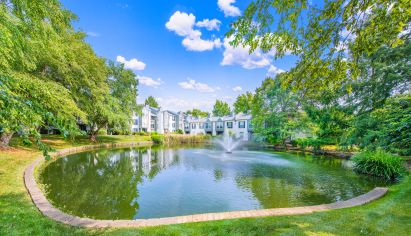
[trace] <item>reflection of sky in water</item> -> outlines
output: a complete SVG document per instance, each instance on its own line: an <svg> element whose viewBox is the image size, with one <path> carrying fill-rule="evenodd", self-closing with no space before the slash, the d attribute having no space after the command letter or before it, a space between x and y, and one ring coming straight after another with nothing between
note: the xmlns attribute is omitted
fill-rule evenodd
<svg viewBox="0 0 411 236"><path fill-rule="evenodd" d="M286 159L282 158L277 154L266 153L262 152L250 151L235 151L231 153L227 153L214 150L200 149L192 152L192 154L207 156L211 158L216 159L223 162L243 162L255 164L263 164L277 166L291 166L296 164Z"/></svg>
<svg viewBox="0 0 411 236"><path fill-rule="evenodd" d="M369 180L352 172L348 162L336 159L249 150L237 150L230 154L220 150L201 147L199 148L148 148L130 148L96 151L74 154L66 158L61 158L47 166L40 178L41 182L47 184L48 188L47 196L60 208L77 215L103 219L126 219L160 217L201 213L280 207L287 207L327 203L350 198L366 192L381 183Z"/></svg>

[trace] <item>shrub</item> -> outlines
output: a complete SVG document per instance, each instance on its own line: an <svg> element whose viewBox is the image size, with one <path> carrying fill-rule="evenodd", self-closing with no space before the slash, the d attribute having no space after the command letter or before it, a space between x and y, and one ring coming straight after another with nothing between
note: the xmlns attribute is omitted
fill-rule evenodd
<svg viewBox="0 0 411 236"><path fill-rule="evenodd" d="M183 130L179 129L178 130L177 129L175 133L179 134L183 134L184 133Z"/></svg>
<svg viewBox="0 0 411 236"><path fill-rule="evenodd" d="M164 135L156 134L152 134L151 136L151 140L156 144L163 144L164 142Z"/></svg>
<svg viewBox="0 0 411 236"><path fill-rule="evenodd" d="M107 130L105 129L101 129L99 130L97 135L107 135Z"/></svg>
<svg viewBox="0 0 411 236"><path fill-rule="evenodd" d="M148 136L148 133L143 131L139 131L141 132L135 132L131 133L134 135L143 136Z"/></svg>
<svg viewBox="0 0 411 236"><path fill-rule="evenodd" d="M317 138L299 138L301 139L296 139L295 142L297 144L301 147L299 148L305 149L309 147L312 147L313 151L319 151L323 145L327 144L328 143L324 140Z"/></svg>
<svg viewBox="0 0 411 236"><path fill-rule="evenodd" d="M371 175L383 178L387 180L393 180L398 178L402 176L406 173L406 169L402 158L384 151L382 149L378 149L375 151L365 151L355 155L352 159L354 163L354 170L360 173L365 174Z"/></svg>

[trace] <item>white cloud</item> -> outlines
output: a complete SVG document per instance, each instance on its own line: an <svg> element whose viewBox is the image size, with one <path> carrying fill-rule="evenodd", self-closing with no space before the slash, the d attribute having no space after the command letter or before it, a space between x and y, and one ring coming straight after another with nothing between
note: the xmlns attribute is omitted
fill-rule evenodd
<svg viewBox="0 0 411 236"><path fill-rule="evenodd" d="M285 71L285 70L275 67L277 66L271 65L270 66L268 70L267 75L268 76L274 76L278 74L286 72Z"/></svg>
<svg viewBox="0 0 411 236"><path fill-rule="evenodd" d="M86 36L94 37L98 37L101 35L95 32L90 31L90 32L85 33L88 35Z"/></svg>
<svg viewBox="0 0 411 236"><path fill-rule="evenodd" d="M210 21L207 19L200 22L196 23L196 17L192 14L188 14L184 12L176 11L165 25L167 29L174 32L178 35L184 37L182 41L182 45L189 51L204 51L211 50L216 47L217 48L221 47L222 44L220 39L210 40L205 40L201 38L202 33L198 30L192 29L196 24L202 25L198 27L206 27L207 29L216 27L214 24L220 25L215 22L215 20L219 22L218 20L214 19Z"/></svg>
<svg viewBox="0 0 411 236"><path fill-rule="evenodd" d="M123 56L117 56L116 61L117 59L117 62L123 63L125 68L127 69L136 70L144 70L146 66L146 64L144 62L140 61L135 58L131 59L127 61Z"/></svg>
<svg viewBox="0 0 411 236"><path fill-rule="evenodd" d="M139 81L139 83L143 84L143 85L152 87L156 87L164 83L163 82L159 77L157 80L155 80L150 77L142 76L138 76L137 78Z"/></svg>
<svg viewBox="0 0 411 236"><path fill-rule="evenodd" d="M193 36L198 34L198 32L201 36L201 32L197 31L198 30L193 30L193 27L195 23L195 16L192 14L188 14L184 12L176 11L169 19L169 20L166 24L166 28L171 31L173 31L180 36Z"/></svg>
<svg viewBox="0 0 411 236"><path fill-rule="evenodd" d="M246 69L252 69L265 67L270 65L271 61L269 54L264 54L260 49L256 49L253 53L249 54L249 46L244 47L240 45L237 47L232 47L229 43L233 38L224 38L224 45L225 49L223 55L223 59L220 64L224 66L225 65L240 65Z"/></svg>
<svg viewBox="0 0 411 236"><path fill-rule="evenodd" d="M221 21L220 21L216 19L208 20L210 19L204 19L204 20L197 22L196 25L198 27L203 27L210 31L215 29L216 30L218 31L220 27Z"/></svg>
<svg viewBox="0 0 411 236"><path fill-rule="evenodd" d="M243 90L241 86L235 86L237 87L233 87L232 90L235 92L241 92Z"/></svg>
<svg viewBox="0 0 411 236"><path fill-rule="evenodd" d="M241 14L240 10L239 8L232 5L233 4L237 1L235 0L218 0L217 5L218 3L218 6L224 13L226 17L230 16L234 17L236 16L240 16Z"/></svg>
<svg viewBox="0 0 411 236"><path fill-rule="evenodd" d="M213 41L208 40L204 40L199 37L197 37L191 38L187 37L183 39L182 43L185 48L190 51L201 51L212 50L214 47L219 48L221 47L221 43L222 44L220 39L216 39Z"/></svg>
<svg viewBox="0 0 411 236"><path fill-rule="evenodd" d="M167 97L163 98L159 97L155 99L158 101L162 108L169 110L178 111L183 111L190 110L194 108L200 109L203 110L208 111L212 110L215 100L213 99L208 100L206 99L201 99L197 100L193 99L186 99L174 97Z"/></svg>
<svg viewBox="0 0 411 236"><path fill-rule="evenodd" d="M220 89L217 87L218 88L213 88L206 84L198 82L192 79L188 79L188 81L180 82L178 83L181 88L189 90L195 90L201 92L206 92L210 93Z"/></svg>

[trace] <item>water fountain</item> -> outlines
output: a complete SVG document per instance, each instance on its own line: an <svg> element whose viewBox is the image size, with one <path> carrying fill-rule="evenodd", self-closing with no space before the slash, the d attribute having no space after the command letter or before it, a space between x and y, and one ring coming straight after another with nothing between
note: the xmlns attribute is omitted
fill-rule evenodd
<svg viewBox="0 0 411 236"><path fill-rule="evenodd" d="M227 132L225 132L223 138L221 139L217 139L217 143L222 147L223 147L226 153L232 153L232 152L241 142L238 140L234 140L232 136Z"/></svg>

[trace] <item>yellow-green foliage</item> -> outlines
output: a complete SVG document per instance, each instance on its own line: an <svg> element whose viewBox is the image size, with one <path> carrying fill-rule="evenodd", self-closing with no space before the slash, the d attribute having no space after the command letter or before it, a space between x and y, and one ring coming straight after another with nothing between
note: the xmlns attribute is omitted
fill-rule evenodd
<svg viewBox="0 0 411 236"><path fill-rule="evenodd" d="M210 140L211 136L207 135L195 135L177 134L168 134L164 136L164 143L167 144L185 144L202 143L207 142Z"/></svg>

